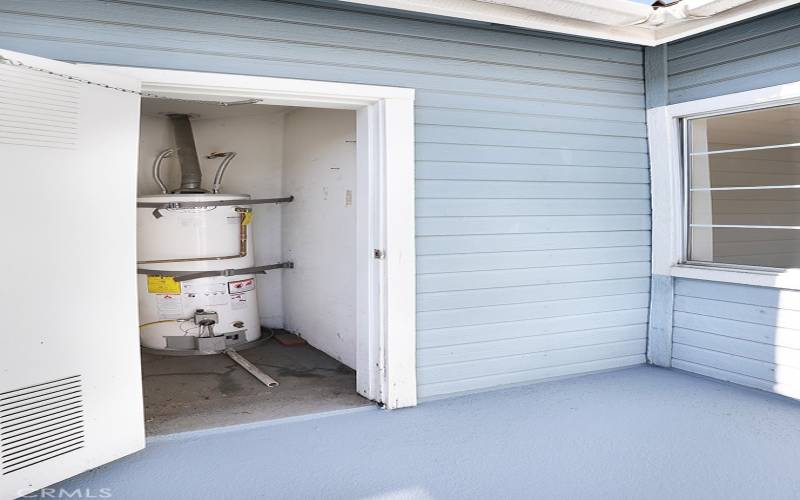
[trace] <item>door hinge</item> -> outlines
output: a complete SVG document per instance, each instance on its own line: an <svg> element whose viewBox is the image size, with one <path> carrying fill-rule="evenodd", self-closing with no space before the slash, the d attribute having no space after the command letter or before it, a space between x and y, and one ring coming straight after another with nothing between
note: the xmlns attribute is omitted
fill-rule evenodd
<svg viewBox="0 0 800 500"><path fill-rule="evenodd" d="M383 250L379 249L374 249L373 254L374 258L377 259L384 259L385 257L385 253Z"/></svg>

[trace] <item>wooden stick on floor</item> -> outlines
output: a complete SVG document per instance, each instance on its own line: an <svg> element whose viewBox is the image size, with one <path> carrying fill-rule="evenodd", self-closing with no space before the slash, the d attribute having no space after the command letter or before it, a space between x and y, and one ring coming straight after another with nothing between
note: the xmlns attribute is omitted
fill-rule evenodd
<svg viewBox="0 0 800 500"><path fill-rule="evenodd" d="M226 349L225 352L229 357L247 371L261 382L268 387L275 387L279 385L278 381L275 380L265 373L255 365L246 359L237 352L230 349Z"/></svg>

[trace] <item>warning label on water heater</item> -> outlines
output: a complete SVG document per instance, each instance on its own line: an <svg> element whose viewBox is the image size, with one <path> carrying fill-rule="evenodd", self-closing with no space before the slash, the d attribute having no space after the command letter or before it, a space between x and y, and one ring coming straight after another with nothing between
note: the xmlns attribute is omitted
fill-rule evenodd
<svg viewBox="0 0 800 500"><path fill-rule="evenodd" d="M236 310L247 309L247 298L246 294L242 293L230 294L231 302L231 309Z"/></svg>
<svg viewBox="0 0 800 500"><path fill-rule="evenodd" d="M254 278L244 279L245 280L232 281L228 282L228 291L230 294L239 293L250 291L255 289L255 282Z"/></svg>
<svg viewBox="0 0 800 500"><path fill-rule="evenodd" d="M156 294L156 302L159 319L177 319L182 317L181 299L180 295L168 294Z"/></svg>
<svg viewBox="0 0 800 500"><path fill-rule="evenodd" d="M147 278L147 288L149 293L164 294L181 294L181 286L180 282L175 281L173 276L157 275L149 275Z"/></svg>

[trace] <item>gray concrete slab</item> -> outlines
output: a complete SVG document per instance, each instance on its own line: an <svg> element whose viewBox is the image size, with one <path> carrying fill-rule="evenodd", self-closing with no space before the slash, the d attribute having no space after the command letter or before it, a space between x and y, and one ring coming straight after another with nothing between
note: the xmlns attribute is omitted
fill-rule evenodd
<svg viewBox="0 0 800 500"><path fill-rule="evenodd" d="M392 411L374 409L331 416L283 421L151 439L146 450L58 485L65 490L110 488L114 499L351 499L355 498L384 499L519 499L542 498L591 499L794 499L800 497L800 405L795 401L666 369L641 367L424 403L416 408Z"/></svg>
<svg viewBox="0 0 800 500"><path fill-rule="evenodd" d="M268 388L225 355L173 357L143 353L142 362L146 428L148 435L175 433L349 408L374 404L355 393L355 371L308 345L286 347L270 339L264 344L242 351L242 355L281 383L278 387Z"/></svg>

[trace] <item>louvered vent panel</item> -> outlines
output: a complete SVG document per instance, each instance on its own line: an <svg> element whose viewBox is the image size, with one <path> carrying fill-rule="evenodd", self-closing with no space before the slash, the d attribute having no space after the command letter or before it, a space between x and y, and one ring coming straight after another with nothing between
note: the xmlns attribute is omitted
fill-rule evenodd
<svg viewBox="0 0 800 500"><path fill-rule="evenodd" d="M78 131L78 117L80 101L80 83L18 67L0 64L0 143L29 146L65 149L74 149L77 143Z"/></svg>
<svg viewBox="0 0 800 500"><path fill-rule="evenodd" d="M5 392L0 394L0 468L3 476L82 448L84 441L83 410L81 379L79 375L73 376Z"/></svg>

